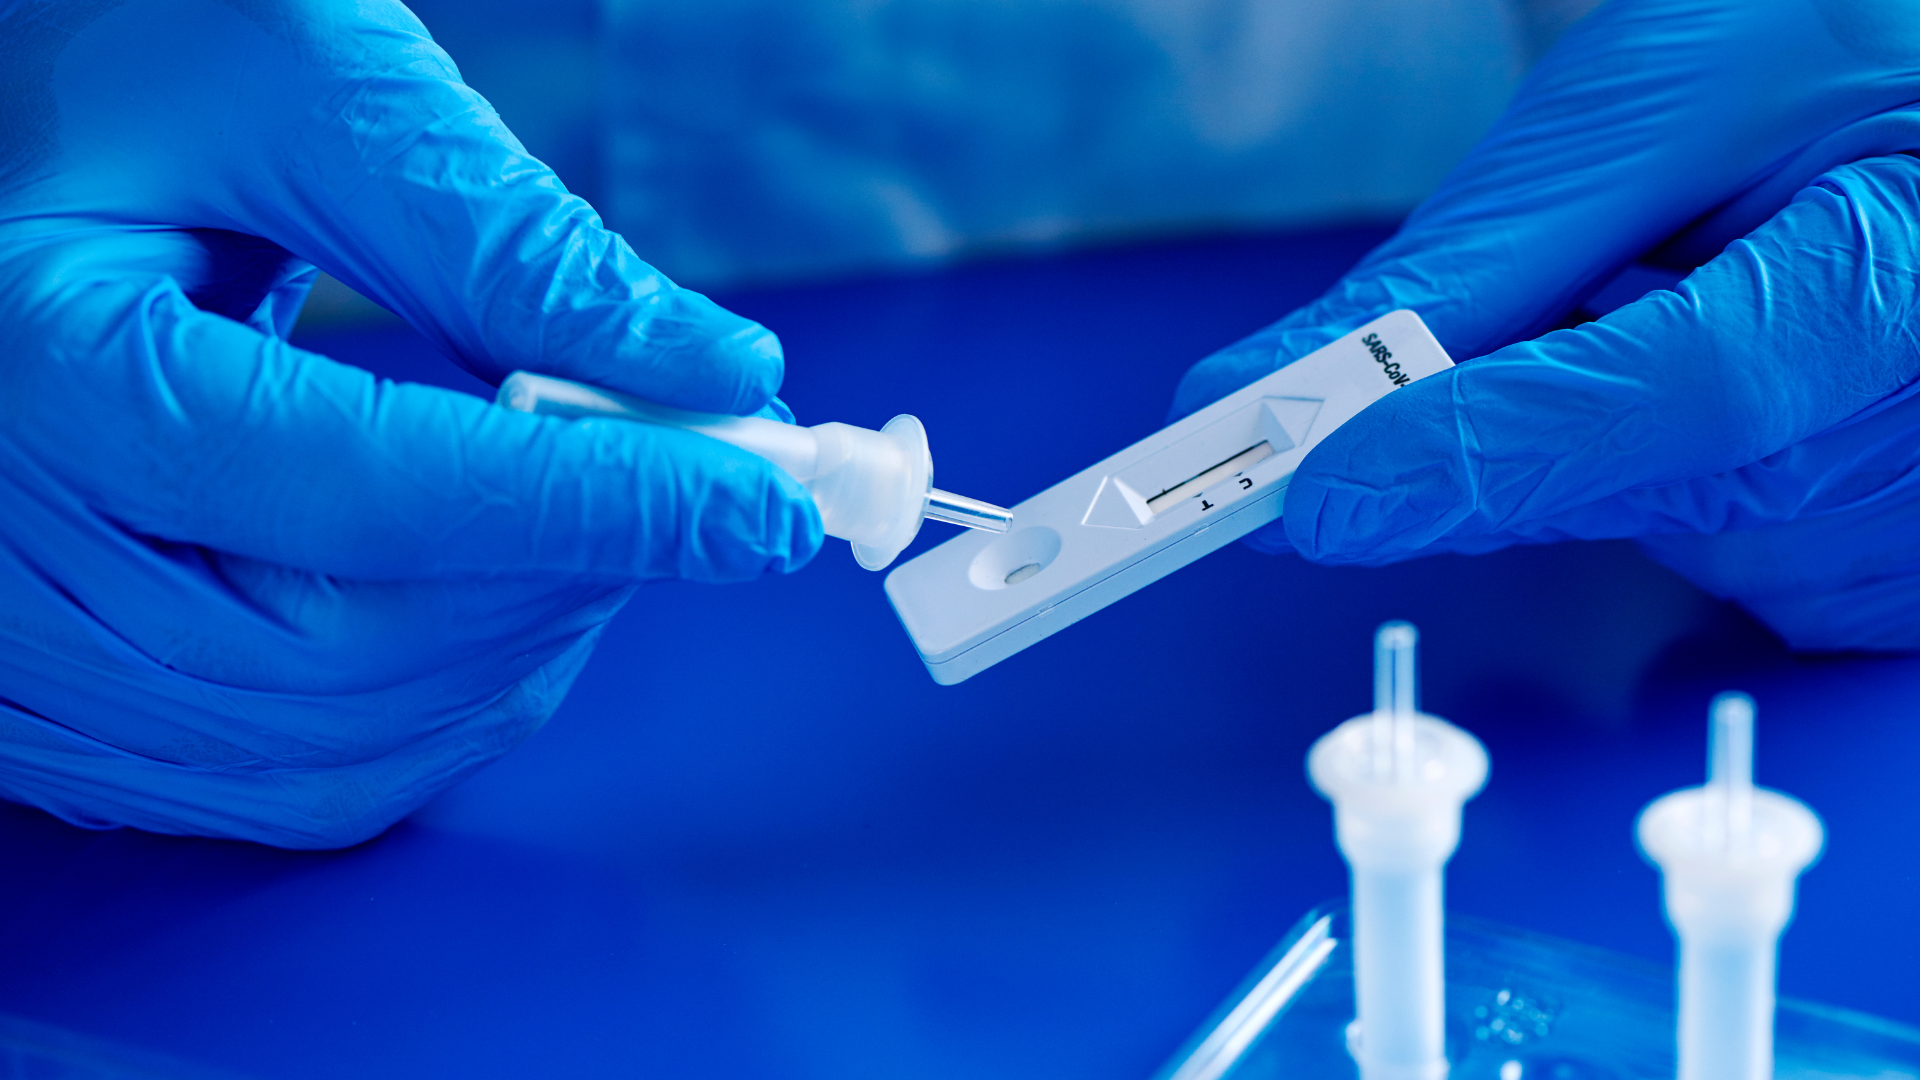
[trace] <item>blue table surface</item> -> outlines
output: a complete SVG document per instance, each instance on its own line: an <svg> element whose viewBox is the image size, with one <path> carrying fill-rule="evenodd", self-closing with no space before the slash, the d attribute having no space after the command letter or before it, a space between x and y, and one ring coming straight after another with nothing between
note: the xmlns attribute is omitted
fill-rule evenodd
<svg viewBox="0 0 1920 1080"><path fill-rule="evenodd" d="M1305 785L1301 759L1314 736L1369 706L1369 632L1390 616L1421 625L1426 705L1479 734L1495 763L1448 876L1453 909L1662 960L1672 955L1652 872L1631 844L1633 815L1651 798L1703 775L1705 702L1716 689L1747 688L1759 701L1758 779L1807 800L1829 824L1829 851L1802 881L1801 908L1782 945L1782 992L1920 1023L1920 878L1917 873L1920 660L1789 656L1765 630L1619 543L1564 545L1366 570L1321 568L1232 546L956 688L931 683L871 575L834 541L803 573L737 587L649 586L614 623L563 708L532 741L377 840L341 853L290 853L238 843L73 829L33 810L0 804L0 1012L212 1068L261 1077L659 1076L769 1080L966 1077L1133 1080L1147 1077L1305 909L1345 889L1326 806ZM753 291L720 298L780 332L790 357L786 396L804 420L878 425L898 411L919 414L931 431L942 487L1009 504L1156 429L1185 366L1309 298L1386 233L1358 229L1182 242L966 266L917 276ZM303 344L391 376L484 392L407 329L308 335ZM930 524L915 551L951 533Z"/></svg>

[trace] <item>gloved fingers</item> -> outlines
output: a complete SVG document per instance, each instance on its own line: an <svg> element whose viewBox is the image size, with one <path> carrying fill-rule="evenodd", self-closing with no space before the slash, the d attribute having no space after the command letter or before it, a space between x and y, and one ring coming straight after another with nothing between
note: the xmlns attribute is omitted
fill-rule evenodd
<svg viewBox="0 0 1920 1080"><path fill-rule="evenodd" d="M1793 522L1868 519L1891 506L1910 516L1920 504L1920 382L1914 383L1838 425L1741 468L1664 485L1635 488L1532 521L1501 535L1457 538L1459 551L1487 550L1510 540L1548 542L1560 540L1750 533ZM1855 554L1834 567L1808 562L1801 573L1861 571L1872 560ZM1885 538L1862 539L1879 550L1889 547Z"/></svg>
<svg viewBox="0 0 1920 1080"><path fill-rule="evenodd" d="M1813 176L1838 164L1920 148L1920 112L1912 109L1912 64L1894 58L1883 62L1836 42L1819 4L1744 0L1614 0L1577 23L1527 77L1506 113L1397 232L1320 298L1189 372L1176 393L1173 416L1182 416L1394 309L1413 308L1455 358L1478 356L1547 331L1626 265L1653 252L1684 250L1701 262L1781 209ZM1685 231L1687 243L1667 249L1668 240Z"/></svg>
<svg viewBox="0 0 1920 1080"><path fill-rule="evenodd" d="M1512 346L1394 392L1331 435L1306 458L1290 485L1284 518L1289 540L1308 558L1329 562L1390 561L1430 550L1482 549L1521 539L1571 514L1595 531L1623 536L1648 526L1650 502L1616 495L1739 470L1846 420L1920 378L1920 342L1914 338L1920 259L1920 161L1898 155L1834 169L1751 236L1737 242L1671 291L1659 291L1596 322Z"/></svg>
<svg viewBox="0 0 1920 1080"><path fill-rule="evenodd" d="M1798 650L1920 651L1920 512L1920 501L1908 497L1869 503L1844 512L1791 521L1755 529L1714 534L1676 534L1642 539L1640 546L1655 559L1713 595L1738 602Z"/></svg>
<svg viewBox="0 0 1920 1080"><path fill-rule="evenodd" d="M750 415L759 418L775 420L779 422L792 425L797 424L797 420L793 411L785 401L776 396L769 399L767 403Z"/></svg>
<svg viewBox="0 0 1920 1080"><path fill-rule="evenodd" d="M595 626L555 652L542 641L537 657L514 656L516 676L502 669L477 673L471 662L440 679L329 698L231 691L146 665L124 667L58 663L82 658L57 652L53 669L75 681L54 684L41 664L47 638L15 651L0 643L0 667L8 677L9 695L0 705L0 793L88 827L131 825L156 832L236 838L294 848L334 848L362 842L532 735L551 716L587 659L597 634Z"/></svg>
<svg viewBox="0 0 1920 1080"><path fill-rule="evenodd" d="M0 669L10 702L136 752L199 767L281 764L342 765L377 757L442 725L448 713L481 711L511 685L598 632L636 586L577 576L500 575L442 580L364 581L322 575L182 544L149 540L135 544L113 529L93 527L46 505L32 485L10 472L0 477L12 518L34 525L0 555L0 584L8 594L9 622L0 628ZM271 724L243 722L270 713Z"/></svg>
<svg viewBox="0 0 1920 1080"><path fill-rule="evenodd" d="M678 577L707 581L740 580L805 564L822 541L819 517L804 489L763 459L698 435L623 421L568 421L503 410L470 396L418 385L389 383L192 306L168 278L148 277L67 282L20 316L51 346L49 362L17 365L5 437L99 514L134 535L199 545L305 570L356 578L392 579L528 572L601 575L620 580Z"/></svg>
<svg viewBox="0 0 1920 1080"><path fill-rule="evenodd" d="M210 145L174 147L174 155L201 155L216 178L190 200L194 213L217 214L225 227L268 238L399 314L480 378L495 384L516 368L543 372L694 410L746 414L762 407L782 382L784 360L778 340L765 328L671 282L641 258L511 134L489 103L462 82L452 62L399 3L330 6L272 2L282 26L222 14L207 35L215 58L232 60L230 80L269 77L273 85L229 94L217 103L226 119ZM170 18L167 5L135 5L148 18Z"/></svg>
<svg viewBox="0 0 1920 1080"><path fill-rule="evenodd" d="M535 731L559 703L602 628L636 586L576 576L488 575L449 580L372 582L337 578L127 533L84 504L8 440L0 440L0 504L8 507L8 543L0 546L0 591L7 599L0 627L0 770L9 794L78 820L235 836L297 846L333 846L362 839ZM56 799L45 785L18 786L26 774L52 783L69 797Z"/></svg>

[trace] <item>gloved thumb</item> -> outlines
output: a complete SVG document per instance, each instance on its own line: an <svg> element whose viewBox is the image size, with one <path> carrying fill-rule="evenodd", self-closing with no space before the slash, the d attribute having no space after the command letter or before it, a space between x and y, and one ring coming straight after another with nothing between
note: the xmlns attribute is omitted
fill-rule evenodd
<svg viewBox="0 0 1920 1080"><path fill-rule="evenodd" d="M1844 421L1920 378L1920 345L1906 329L1916 320L1913 266L1920 265L1920 161L1895 155L1829 171L1756 232L1736 242L1672 291L1658 291L1593 323L1505 348L1389 395L1327 438L1305 460L1289 487L1284 517L1287 537L1306 557L1324 562L1379 563L1437 550L1477 551L1522 541L1724 527L1725 514L1713 505L1677 509L1670 501L1620 498L1625 493L1736 470Z"/></svg>

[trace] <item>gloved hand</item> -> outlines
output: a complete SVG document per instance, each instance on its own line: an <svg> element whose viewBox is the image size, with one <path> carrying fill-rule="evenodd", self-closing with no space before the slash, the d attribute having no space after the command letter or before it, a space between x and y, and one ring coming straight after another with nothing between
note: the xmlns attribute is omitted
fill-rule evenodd
<svg viewBox="0 0 1920 1080"><path fill-rule="evenodd" d="M318 265L403 316L483 380L530 368L701 411L749 413L767 406L784 370L774 336L656 274L524 150L400 3L311 0L0 0L0 637L0 794L73 820L320 848L359 842L525 738L553 712L605 623L644 579L740 580L806 563L823 537L806 492L762 459L694 434L615 421L566 421L508 412L465 394L387 382L284 342Z"/></svg>
<svg viewBox="0 0 1920 1080"><path fill-rule="evenodd" d="M1321 443L1293 478L1281 522L1256 535L1256 547L1293 547L1316 562L1383 563L1435 551L1475 551L1569 537L1647 537L1648 549L1716 594L1738 598L1799 648L1920 648L1920 403L1911 399L1920 373L1920 160L1920 35L1920 7L1898 0L1612 0L1575 27L1527 80L1505 116L1403 228L1317 301L1195 367L1180 385L1175 412L1185 414L1395 307L1416 309L1461 366L1391 394ZM1592 323L1544 334L1633 260L1695 270L1675 289L1654 292Z"/></svg>

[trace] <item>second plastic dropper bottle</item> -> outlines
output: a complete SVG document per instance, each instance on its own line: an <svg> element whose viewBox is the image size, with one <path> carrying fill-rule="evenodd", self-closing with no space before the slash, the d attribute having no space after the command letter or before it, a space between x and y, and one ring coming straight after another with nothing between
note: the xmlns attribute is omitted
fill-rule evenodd
<svg viewBox="0 0 1920 1080"><path fill-rule="evenodd" d="M1773 1074L1772 1046L1777 942L1793 910L1796 879L1822 849L1823 829L1817 817L1796 799L1752 786L1754 704L1744 693L1719 694L1712 704L1708 784L1664 795L1642 811L1637 830L1641 847L1662 872L1665 910L1680 943L1678 1044L1679 1080L1770 1080Z"/></svg>
<svg viewBox="0 0 1920 1080"><path fill-rule="evenodd" d="M1312 784L1334 804L1337 842L1350 867L1357 1022L1348 1039L1363 1080L1443 1080L1448 1072L1444 1041L1444 996L1442 868L1459 843L1462 804L1480 790L1489 771L1486 751L1474 737L1440 719L1415 710L1415 628L1406 622L1389 622L1378 629L1375 645L1375 709L1340 725L1315 743L1307 759Z"/></svg>

